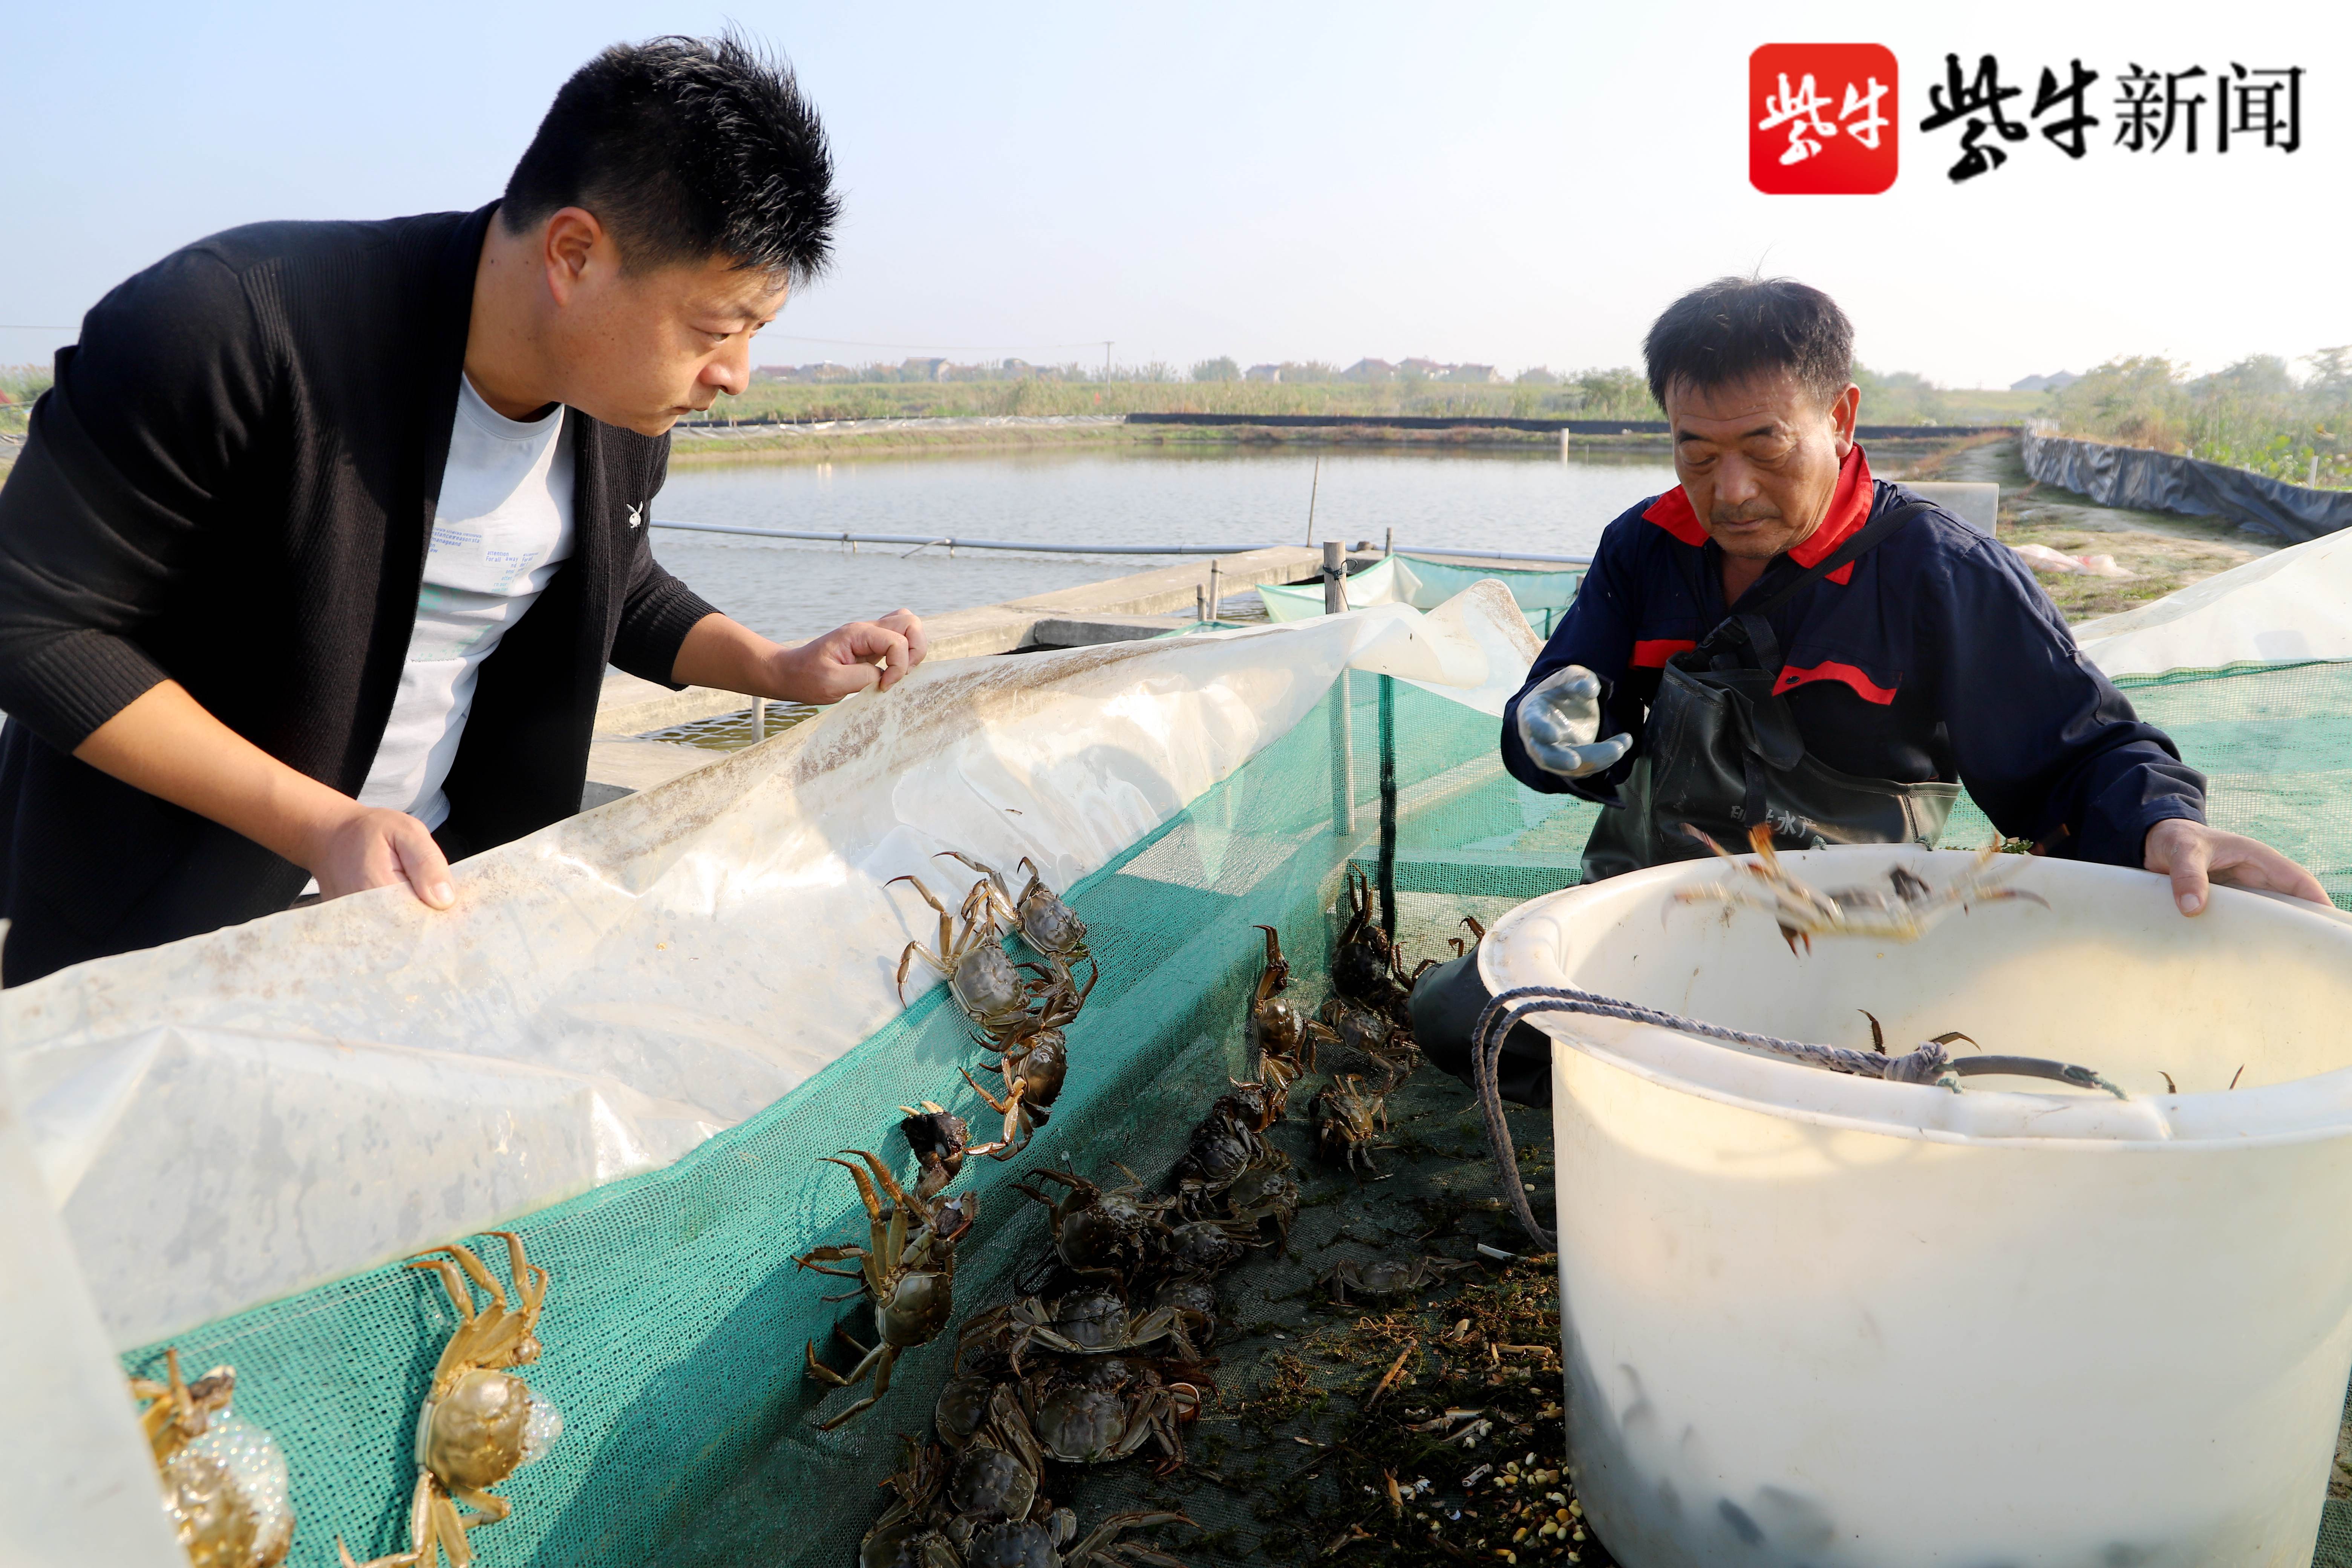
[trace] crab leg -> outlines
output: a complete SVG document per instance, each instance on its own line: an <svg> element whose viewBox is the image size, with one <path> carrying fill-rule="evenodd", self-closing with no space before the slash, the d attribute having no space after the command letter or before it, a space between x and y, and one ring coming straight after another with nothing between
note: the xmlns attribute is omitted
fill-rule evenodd
<svg viewBox="0 0 2352 1568"><path fill-rule="evenodd" d="M994 897L990 900L991 904L1002 911L1003 918L1010 921L1017 918L1013 898L1002 873L991 867L955 850L937 852L933 858L952 858L981 874L992 888Z"/></svg>
<svg viewBox="0 0 2352 1568"><path fill-rule="evenodd" d="M510 1276L519 1303L518 1310L526 1315L535 1315L544 1297L551 1277L545 1268L527 1262L523 1243L519 1234L512 1231L491 1231L485 1234L502 1238L507 1244L509 1256Z"/></svg>
<svg viewBox="0 0 2352 1568"><path fill-rule="evenodd" d="M859 1381L870 1363L873 1369L873 1386L867 1396L845 1407L833 1416L816 1424L819 1430L832 1431L874 1405L887 1394L898 1351L897 1347L882 1344L871 1351L844 1383L845 1386Z"/></svg>
<svg viewBox="0 0 2352 1568"><path fill-rule="evenodd" d="M901 1186L888 1167L873 1153L864 1150L851 1149L843 1152L855 1154L864 1161L884 1191L896 1205L910 1212L919 1220L929 1223L932 1216L929 1209L920 1202L911 1197Z"/></svg>
<svg viewBox="0 0 2352 1568"><path fill-rule="evenodd" d="M438 1274L452 1302L465 1325L472 1325L477 1316L476 1306L456 1265L446 1259L434 1258L429 1256L408 1261L404 1266L409 1268L433 1271Z"/></svg>
<svg viewBox="0 0 2352 1568"><path fill-rule="evenodd" d="M886 887L903 881L912 886L919 895L939 915L940 923L940 944L943 952L953 945L952 917L925 883L912 874L904 874L886 881Z"/></svg>
<svg viewBox="0 0 2352 1568"><path fill-rule="evenodd" d="M1281 952L1277 930L1270 925L1258 925L1258 929L1265 933L1266 964L1257 988L1256 1000L1262 1003L1286 988L1289 976L1289 965Z"/></svg>

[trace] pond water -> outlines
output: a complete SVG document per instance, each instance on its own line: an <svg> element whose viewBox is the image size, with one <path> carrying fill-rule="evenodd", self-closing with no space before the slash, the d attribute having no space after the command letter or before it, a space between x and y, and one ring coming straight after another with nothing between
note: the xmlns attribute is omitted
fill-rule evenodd
<svg viewBox="0 0 2352 1568"><path fill-rule="evenodd" d="M1654 458L1562 459L1518 453L1323 452L1272 451L1223 447L1206 451L1030 451L675 468L654 509L656 520L799 530L962 536L1057 544L1255 546L1307 542L1310 491L1314 507L1313 538L1381 542L1392 527L1399 550L1461 549L1588 555L1606 523L1631 504L1674 483L1670 468ZM771 637L806 637L905 605L929 616L1170 565L1182 557L1033 555L865 546L860 549L663 530L654 539L658 559L719 607Z"/></svg>

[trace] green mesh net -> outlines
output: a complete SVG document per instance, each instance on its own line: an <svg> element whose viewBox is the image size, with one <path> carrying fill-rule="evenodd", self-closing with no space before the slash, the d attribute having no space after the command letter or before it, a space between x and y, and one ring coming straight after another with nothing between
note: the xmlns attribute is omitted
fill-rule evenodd
<svg viewBox="0 0 2352 1568"><path fill-rule="evenodd" d="M938 988L791 1095L666 1169L612 1184L516 1222L531 1256L554 1279L528 1382L562 1410L565 1430L550 1453L499 1487L513 1514L473 1537L487 1564L845 1563L878 1510L899 1432L923 1432L951 1353L950 1335L905 1356L881 1405L835 1434L814 1431L810 1415L840 1405L803 1376L803 1346L844 1324L866 1331L859 1303L824 1304L832 1280L794 1269L791 1258L821 1242L864 1238L865 1216L847 1177L820 1156L866 1147L911 1173L896 1108L929 1097L963 1110L985 1137L989 1116L957 1075L977 1055ZM1393 881L1404 950L1441 957L1464 914L1490 919L1524 900L1570 884L1596 807L1520 789L1495 760L1496 721L1402 683L1358 675L1231 777L1068 894L1090 929L1102 979L1071 1035L1072 1070L1051 1122L1015 1163L970 1162L962 1184L982 1196L957 1280L958 1316L1011 1298L1013 1277L1043 1243L1042 1212L1007 1188L1019 1173L1048 1160L1098 1174L1117 1159L1150 1176L1164 1172L1207 1101L1242 1064L1241 1017L1263 956L1256 923L1280 926L1307 1005L1318 1000L1347 864L1378 874L1383 750L1394 774ZM297 1563L332 1563L338 1535L362 1558L404 1550L416 1403L456 1319L434 1276L395 1264L209 1323L173 1341L191 1369L236 1364L238 1413L275 1433L293 1469ZM2131 685L2133 701L2211 776L2215 823L2274 842L2318 869L2340 904L2352 893L2352 826L2340 804L2352 758L2352 666L2302 666ZM1411 1243L1438 1223L1508 1247L1468 1092L1426 1068L1392 1105L1404 1151L1382 1184L1315 1186L1288 1250L1237 1268L1222 1380L1243 1391L1279 1373L1331 1261ZM1223 1453L1177 1482L1160 1483L1140 1464L1097 1468L1068 1495L1084 1514L1174 1500L1211 1531L1182 1552L1202 1563L1316 1554L1297 1518L1339 1466L1302 1477L1319 1422L1380 1370L1329 1357L1307 1368L1289 1428L1259 1425L1256 1458ZM1557 1458L1557 1422L1498 1433L1497 1442ZM1530 1174L1540 1180L1549 1124L1531 1112L1521 1125ZM1990 831L1964 803L1946 842L1968 846ZM156 1375L161 1344L125 1355L126 1370ZM476 1241L501 1279L503 1249ZM1444 1319L1446 1284L1423 1303Z"/></svg>

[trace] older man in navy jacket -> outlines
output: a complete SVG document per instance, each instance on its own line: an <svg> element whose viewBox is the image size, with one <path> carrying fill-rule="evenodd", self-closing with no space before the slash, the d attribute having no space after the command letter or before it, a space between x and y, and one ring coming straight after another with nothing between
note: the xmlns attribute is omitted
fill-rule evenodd
<svg viewBox="0 0 2352 1568"><path fill-rule="evenodd" d="M1874 479L1855 435L1860 393L1851 380L1851 325L1829 297L1794 281L1721 279L1671 305L1644 342L1651 387L1669 416L1679 487L1635 506L1607 527L1579 595L1505 714L1502 756L1522 784L1606 805L1582 858L1586 880L1709 853L1706 838L1738 845L1763 826L1780 847L1936 840L1963 786L2004 835L2031 840L2036 852L2166 872L2183 915L2203 910L2210 879L2326 901L2315 878L2265 845L2204 825L2202 778L2077 650L2060 616L2012 552L1897 486ZM1413 997L1419 1035L1434 1059L1467 1077L1469 1026L1486 995L1468 958L1428 975ZM1507 1041L1499 1079L1507 1098L1549 1102L1549 1042L1524 1024Z"/></svg>

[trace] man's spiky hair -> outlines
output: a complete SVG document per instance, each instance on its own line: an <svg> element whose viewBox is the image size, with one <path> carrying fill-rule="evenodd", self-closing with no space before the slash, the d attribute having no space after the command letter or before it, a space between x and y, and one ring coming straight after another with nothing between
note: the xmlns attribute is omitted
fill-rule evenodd
<svg viewBox="0 0 2352 1568"><path fill-rule="evenodd" d="M1785 370L1825 404L1834 400L1851 381L1853 329L1843 312L1825 293L1793 279L1724 277L1688 292L1670 305L1653 324L1643 345L1649 385L1662 409L1669 388L1711 389Z"/></svg>
<svg viewBox="0 0 2352 1568"><path fill-rule="evenodd" d="M737 266L761 269L797 285L827 268L839 206L826 133L790 69L731 31L714 39L667 37L607 48L565 82L509 180L499 214L507 230L520 235L566 205L587 209L610 229L631 272L725 256Z"/></svg>

